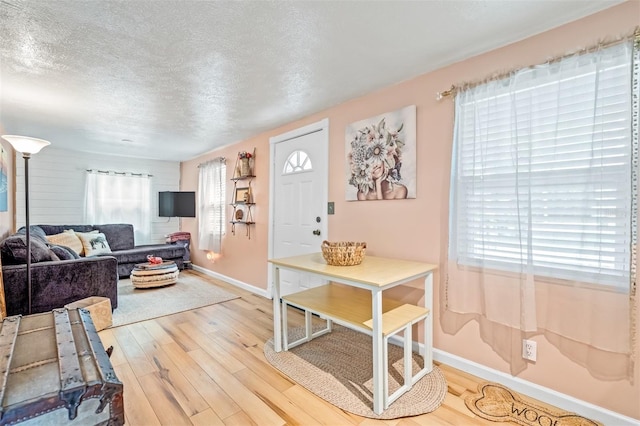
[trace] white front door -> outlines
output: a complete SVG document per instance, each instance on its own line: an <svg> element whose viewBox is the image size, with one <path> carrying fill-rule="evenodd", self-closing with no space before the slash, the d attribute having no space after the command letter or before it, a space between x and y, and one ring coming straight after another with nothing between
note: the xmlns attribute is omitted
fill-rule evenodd
<svg viewBox="0 0 640 426"><path fill-rule="evenodd" d="M321 242L326 239L327 229L328 144L328 120L322 121L271 139L271 177L272 187L270 205L270 258L280 258L321 251ZM306 274L282 270L280 274L281 296L321 284L322 281ZM269 283L271 288L273 277L269 271Z"/></svg>

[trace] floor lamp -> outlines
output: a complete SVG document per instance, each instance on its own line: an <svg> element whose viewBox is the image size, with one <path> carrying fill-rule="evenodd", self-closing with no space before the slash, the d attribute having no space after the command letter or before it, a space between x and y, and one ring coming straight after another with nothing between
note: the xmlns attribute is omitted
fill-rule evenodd
<svg viewBox="0 0 640 426"><path fill-rule="evenodd" d="M17 152L21 152L24 159L25 193L25 217L26 239L26 263L27 281L28 303L28 314L32 314L31 263L31 247L29 215L29 176L28 161L32 155L37 153L43 148L51 144L50 142L40 139L30 137L11 135L3 135L2 138L9 142Z"/></svg>

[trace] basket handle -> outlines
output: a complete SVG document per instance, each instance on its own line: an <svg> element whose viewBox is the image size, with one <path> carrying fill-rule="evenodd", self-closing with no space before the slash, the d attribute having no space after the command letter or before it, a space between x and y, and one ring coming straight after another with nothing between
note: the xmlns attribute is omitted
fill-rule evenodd
<svg viewBox="0 0 640 426"><path fill-rule="evenodd" d="M321 247L327 247L327 249L330 245L330 243L326 240L324 240L321 245Z"/></svg>

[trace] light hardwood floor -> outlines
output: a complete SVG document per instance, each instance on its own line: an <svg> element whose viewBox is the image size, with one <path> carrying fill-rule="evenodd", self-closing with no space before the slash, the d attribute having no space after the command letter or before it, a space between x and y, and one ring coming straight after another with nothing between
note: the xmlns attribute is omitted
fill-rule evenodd
<svg viewBox="0 0 640 426"><path fill-rule="evenodd" d="M240 296L239 299L138 323L104 330L99 333L105 347L115 346L111 359L118 378L123 382L126 423L131 426L164 425L315 425L319 424L332 425L457 425L496 424L477 417L465 407L464 396L476 392L480 379L445 365L439 364L448 381L448 392L444 402L436 411L424 415L393 420L379 421L357 416L343 411L319 398L286 377L268 363L263 354L263 345L272 335L272 304L270 300L193 271L184 271L183 274L195 274ZM294 313L289 319L293 322L297 319Z"/></svg>

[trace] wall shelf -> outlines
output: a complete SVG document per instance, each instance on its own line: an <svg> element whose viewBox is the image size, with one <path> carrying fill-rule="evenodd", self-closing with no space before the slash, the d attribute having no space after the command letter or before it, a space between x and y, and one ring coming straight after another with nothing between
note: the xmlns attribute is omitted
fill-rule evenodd
<svg viewBox="0 0 640 426"><path fill-rule="evenodd" d="M234 175L230 180L234 182L231 205L232 209L231 222L231 229L232 235L235 235L235 228L236 224L245 225L246 229L246 235L250 240L251 236L250 227L255 224L253 217L253 213L252 209L255 204L253 201L252 180L257 176L254 175L255 147L253 153L239 152L234 169Z"/></svg>
<svg viewBox="0 0 640 426"><path fill-rule="evenodd" d="M256 177L255 175L249 175L245 176L239 176L231 178L231 181L237 182L243 180L249 179L249 180Z"/></svg>

